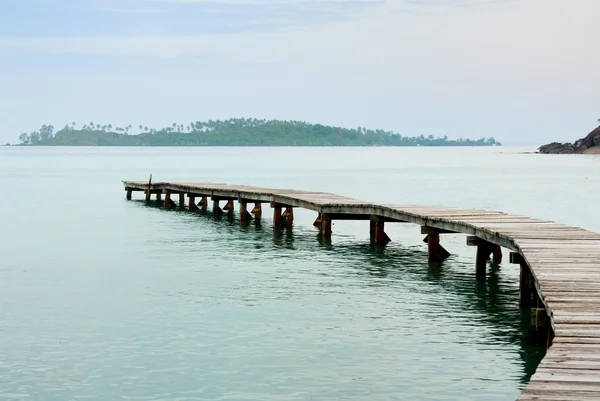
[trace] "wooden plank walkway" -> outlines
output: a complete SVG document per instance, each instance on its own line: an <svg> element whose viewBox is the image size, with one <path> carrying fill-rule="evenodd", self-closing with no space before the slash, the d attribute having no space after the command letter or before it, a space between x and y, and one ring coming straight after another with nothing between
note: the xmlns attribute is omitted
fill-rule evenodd
<svg viewBox="0 0 600 401"><path fill-rule="evenodd" d="M502 247L512 250L511 262L521 264L520 303L522 308L532 308L533 322L540 327L549 326L547 354L521 395L519 400L600 400L600 234L550 221L492 211L452 208L385 204L380 205L327 193L223 184L158 182L149 186L148 182L123 181L129 199L133 191L139 191L165 195L169 203L171 194L179 194L181 204L186 194L190 200L190 211L195 197L211 197L217 208L219 201L237 200L245 207L246 203L270 203L274 210L274 219L278 224L282 208L302 207L319 213L318 223L324 236L331 235L330 221L337 219L371 220L371 236L376 243L385 243L384 222L406 222L420 225L428 236L430 258L440 257L439 233L464 233L470 235L468 243L477 246L478 269L485 266L491 252Z"/></svg>

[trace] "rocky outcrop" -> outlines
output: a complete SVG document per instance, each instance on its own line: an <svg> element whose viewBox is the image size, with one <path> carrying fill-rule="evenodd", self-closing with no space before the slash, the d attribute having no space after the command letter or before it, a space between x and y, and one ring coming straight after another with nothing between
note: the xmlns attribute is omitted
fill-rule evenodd
<svg viewBox="0 0 600 401"><path fill-rule="evenodd" d="M591 153L600 153L600 127L598 127L587 135L587 136L578 140L574 143L561 143L555 142L542 146L538 149L538 153L549 154L568 154Z"/></svg>

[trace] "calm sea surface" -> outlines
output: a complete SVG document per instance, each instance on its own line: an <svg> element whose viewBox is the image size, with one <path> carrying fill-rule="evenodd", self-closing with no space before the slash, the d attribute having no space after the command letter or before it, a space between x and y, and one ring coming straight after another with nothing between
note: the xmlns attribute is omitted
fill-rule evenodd
<svg viewBox="0 0 600 401"><path fill-rule="evenodd" d="M499 268L488 269L487 282L475 282L474 249L466 247L464 235L442 236L443 245L454 255L440 266L429 265L419 226L399 224L385 226L393 242L383 251L369 248L369 222L334 222L332 245L322 245L317 239L313 212L297 210L293 229L274 233L268 207L261 227L241 228L236 219L215 219L209 214L166 211L138 200L126 202L121 179L146 180L151 172L155 180L208 181L326 191L374 202L475 207L533 216L600 231L600 156L547 156L521 153L533 149L499 148L14 148L0 148L0 187L3 203L0 214L0 400L26 400L515 400L544 353L532 343L528 314L518 309L518 269L506 262Z"/></svg>

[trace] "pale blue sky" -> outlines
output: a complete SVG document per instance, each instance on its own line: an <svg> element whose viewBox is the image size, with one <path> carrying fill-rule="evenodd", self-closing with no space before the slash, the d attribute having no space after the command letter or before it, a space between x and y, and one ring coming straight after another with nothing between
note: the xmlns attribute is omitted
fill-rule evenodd
<svg viewBox="0 0 600 401"><path fill-rule="evenodd" d="M597 26L600 19L600 1L596 0L156 0L21 0L0 2L0 142L15 142L20 132L32 130L47 122L58 127L70 121L158 126L200 120L245 117L303 120L350 127L362 126L393 130L405 135L427 134L470 137L493 136L504 142L538 144L552 140L571 141L588 133L600 117L600 37Z"/></svg>

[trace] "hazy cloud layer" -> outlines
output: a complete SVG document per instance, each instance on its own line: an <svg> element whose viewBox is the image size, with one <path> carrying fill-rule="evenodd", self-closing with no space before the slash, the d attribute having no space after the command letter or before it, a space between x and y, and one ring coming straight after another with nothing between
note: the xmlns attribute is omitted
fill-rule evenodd
<svg viewBox="0 0 600 401"><path fill-rule="evenodd" d="M47 0L25 0L11 4L7 1L0 6L0 36L75 36L108 35L155 35L159 34L178 35L207 34L255 31L270 31L284 28L318 24L324 22L347 19L360 14L364 10L383 4L381 0L368 0L278 1L272 0L250 1L160 0L87 0L83 1L65 0L58 2L51 2Z"/></svg>
<svg viewBox="0 0 600 401"><path fill-rule="evenodd" d="M556 139L570 140L588 133L600 115L600 36L595 34L600 6L598 0L510 0L286 1L121 0L65 0L58 8L53 0L28 0L11 6L0 4L0 86L4 89L0 98L0 116L7 132L0 132L0 141L12 140L23 130L30 130L43 123L59 124L68 121L103 121L119 124L167 125L171 122L244 116L309 120L338 125L392 129L408 135L491 136L504 141L538 143ZM178 27L173 24L182 15L186 16Z"/></svg>

